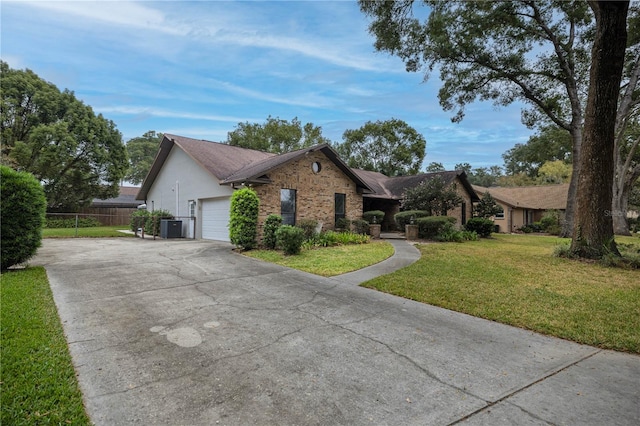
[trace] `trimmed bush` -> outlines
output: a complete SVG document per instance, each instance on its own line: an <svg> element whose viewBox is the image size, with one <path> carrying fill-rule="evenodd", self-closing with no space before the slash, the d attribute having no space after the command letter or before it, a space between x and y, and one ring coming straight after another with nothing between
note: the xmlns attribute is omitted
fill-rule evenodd
<svg viewBox="0 0 640 426"><path fill-rule="evenodd" d="M282 225L282 220L281 216L274 214L269 214L264 222L263 233L263 245L268 249L272 250L276 248L276 232L278 228Z"/></svg>
<svg viewBox="0 0 640 426"><path fill-rule="evenodd" d="M416 224L418 225L418 234L420 238L431 239L436 239L441 232L445 229L446 224L453 224L457 221L454 217L444 216L429 216L425 217L421 217L416 220Z"/></svg>
<svg viewBox="0 0 640 426"><path fill-rule="evenodd" d="M49 229L58 228L76 228L76 221L75 217L70 216L65 218L59 217L52 217L46 218L45 224L45 228L51 228ZM103 226L98 219L91 217L86 217L84 218L78 218L77 227L79 228L96 227Z"/></svg>
<svg viewBox="0 0 640 426"><path fill-rule="evenodd" d="M284 225L279 227L275 234L276 236L277 246L281 248L286 255L295 255L300 253L302 245L305 240L304 232L301 228L289 225Z"/></svg>
<svg viewBox="0 0 640 426"><path fill-rule="evenodd" d="M494 229L494 223L491 219L483 218L476 217L468 220L465 226L465 230L475 232L481 237L485 238L489 238Z"/></svg>
<svg viewBox="0 0 640 426"><path fill-rule="evenodd" d="M143 210L138 210L130 214L130 230L136 232L140 228L145 228L147 220L151 214L148 210L142 209Z"/></svg>
<svg viewBox="0 0 640 426"><path fill-rule="evenodd" d="M253 189L249 188L243 188L234 192L231 198L229 229L230 242L242 250L249 250L255 248L257 244L257 230L259 206L259 198Z"/></svg>
<svg viewBox="0 0 640 426"><path fill-rule="evenodd" d="M36 253L41 244L43 223L44 224L47 204L44 191L36 178L30 173L16 171L6 166L0 166L0 220L1 224L0 235L0 244L1 270L5 270L10 267L27 261Z"/></svg>
<svg viewBox="0 0 640 426"><path fill-rule="evenodd" d="M357 234L367 234L369 230L369 223L365 220L361 219L357 219L353 221L352 222L354 228L354 232Z"/></svg>
<svg viewBox="0 0 640 426"><path fill-rule="evenodd" d="M378 210L374 210L372 211L368 211L363 213L363 219L367 221L370 224L374 223L376 224L380 224L384 221L385 213L382 211Z"/></svg>
<svg viewBox="0 0 640 426"><path fill-rule="evenodd" d="M305 239L309 239L313 237L316 233L316 228L318 224L318 221L310 219L301 219L303 220L299 220L296 226L302 229L304 233L305 237Z"/></svg>
<svg viewBox="0 0 640 426"><path fill-rule="evenodd" d="M444 242L456 242L460 243L464 241L464 236L462 231L456 229L454 225L449 222L444 223L435 239Z"/></svg>
<svg viewBox="0 0 640 426"><path fill-rule="evenodd" d="M335 228L338 229L346 230L350 230L351 225L351 221L347 218L339 218L336 222Z"/></svg>
<svg viewBox="0 0 640 426"><path fill-rule="evenodd" d="M166 210L155 210L149 214L145 222L145 233L151 235L156 236L160 235L161 227L161 219L174 219L174 215L170 211Z"/></svg>
<svg viewBox="0 0 640 426"><path fill-rule="evenodd" d="M429 216L428 211L418 210L408 210L410 211L405 211L397 213L394 217L396 224L401 231L405 231L405 225L410 224L411 219L412 215L415 219L417 225L417 219Z"/></svg>

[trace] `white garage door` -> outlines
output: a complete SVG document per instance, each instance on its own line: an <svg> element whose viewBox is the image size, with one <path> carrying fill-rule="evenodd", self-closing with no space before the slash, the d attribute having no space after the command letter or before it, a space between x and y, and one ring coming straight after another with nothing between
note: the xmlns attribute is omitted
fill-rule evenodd
<svg viewBox="0 0 640 426"><path fill-rule="evenodd" d="M228 227L230 203L230 197L226 197L224 198L220 198L208 200L203 200L202 205L202 238L205 239L225 241L229 241L229 232Z"/></svg>

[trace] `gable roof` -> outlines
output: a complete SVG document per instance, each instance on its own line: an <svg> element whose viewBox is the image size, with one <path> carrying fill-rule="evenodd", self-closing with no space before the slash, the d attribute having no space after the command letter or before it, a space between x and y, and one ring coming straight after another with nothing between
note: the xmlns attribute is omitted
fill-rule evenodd
<svg viewBox="0 0 640 426"><path fill-rule="evenodd" d="M321 151L344 173L353 181L360 192L372 192L371 188L340 159L335 151L326 143L279 155L220 143L183 137L169 134L164 134L160 147L152 166L141 187L136 198L140 200L144 200L174 146L178 146L182 150L198 164L216 178L221 185L228 185L238 183L270 183L266 173L289 162L300 158L311 152Z"/></svg>
<svg viewBox="0 0 640 426"><path fill-rule="evenodd" d="M268 158L249 165L239 170L226 178L220 184L249 183L264 183L269 181L266 175L268 172L287 163L301 158L312 152L321 152L330 160L346 175L355 183L357 188L362 192L370 193L374 190L359 176L338 157L338 154L327 144L325 143Z"/></svg>
<svg viewBox="0 0 640 426"><path fill-rule="evenodd" d="M150 170L144 181L136 199L141 200L146 199L147 194L175 144L198 164L220 182L238 170L259 161L276 156L275 154L233 146L221 143L194 139L165 133L158 152Z"/></svg>
<svg viewBox="0 0 640 426"><path fill-rule="evenodd" d="M512 207L543 210L554 209L562 210L566 209L568 194L569 184L558 184L554 185L525 186L519 187L493 187L487 188L479 186L472 186L476 191L483 194L488 191L493 198Z"/></svg>
<svg viewBox="0 0 640 426"><path fill-rule="evenodd" d="M412 188L425 181L439 177L447 185L453 183L458 177L464 188L469 194L472 202L479 201L479 199L471 184L469 183L465 172L461 170L429 173L424 173L413 175L390 177L380 173L358 169L352 169L374 190L374 194L367 194L366 197L371 198L380 198L398 200L402 199L404 193L407 188Z"/></svg>

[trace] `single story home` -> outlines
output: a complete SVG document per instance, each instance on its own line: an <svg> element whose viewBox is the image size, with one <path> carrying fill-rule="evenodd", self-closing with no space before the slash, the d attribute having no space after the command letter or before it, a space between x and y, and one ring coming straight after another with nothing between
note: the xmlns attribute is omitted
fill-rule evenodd
<svg viewBox="0 0 640 426"><path fill-rule="evenodd" d="M494 221L498 227L498 232L507 233L514 232L523 226L539 221L547 210L558 210L563 214L566 209L569 188L569 184L548 185L513 187L484 187L473 185L473 189L481 196L488 192L504 211L494 216Z"/></svg>
<svg viewBox="0 0 640 426"><path fill-rule="evenodd" d="M236 188L247 186L254 188L260 200L259 216L258 220L260 229L268 214L280 214L285 224L295 224L298 220L313 219L322 224L323 229L334 229L336 221L341 218L357 219L362 217L363 211L384 210L388 216L398 211L403 189L428 179L430 174L390 178L378 173L350 168L327 143L279 155L214 142L164 134L156 158L136 197L145 202L148 210L168 210L179 220L183 220L183 236L196 238L229 241L228 227L231 196ZM462 225L471 215L472 203L478 199L463 171L442 173L447 182L456 184L465 201L462 206L449 214L457 216Z"/></svg>

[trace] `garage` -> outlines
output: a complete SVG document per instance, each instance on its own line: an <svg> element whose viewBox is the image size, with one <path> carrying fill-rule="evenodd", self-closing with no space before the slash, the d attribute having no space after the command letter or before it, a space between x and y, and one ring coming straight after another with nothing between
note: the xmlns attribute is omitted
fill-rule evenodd
<svg viewBox="0 0 640 426"><path fill-rule="evenodd" d="M202 239L225 241L230 241L228 228L230 204L230 197L224 197L212 199L202 200Z"/></svg>

